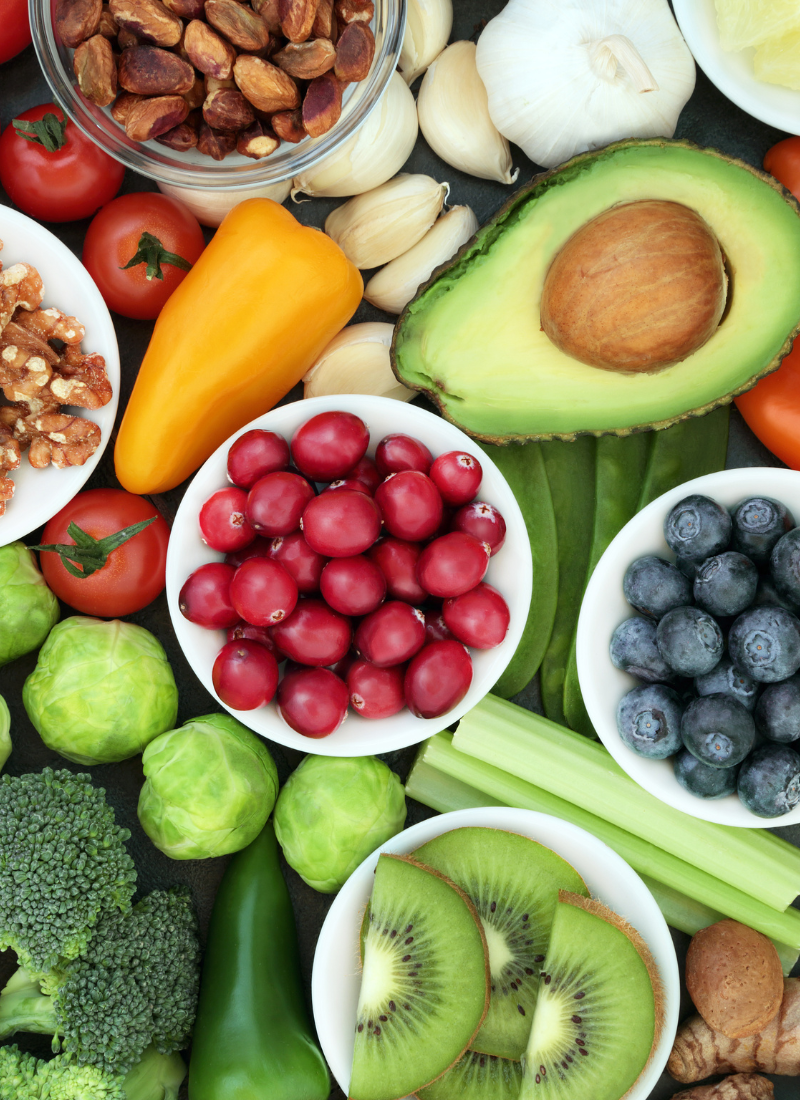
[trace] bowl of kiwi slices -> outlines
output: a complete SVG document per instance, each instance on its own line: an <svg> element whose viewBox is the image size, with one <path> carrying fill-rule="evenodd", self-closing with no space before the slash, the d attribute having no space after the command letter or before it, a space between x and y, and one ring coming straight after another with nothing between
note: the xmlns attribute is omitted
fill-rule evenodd
<svg viewBox="0 0 800 1100"><path fill-rule="evenodd" d="M319 936L312 975L313 1010L320 1043L338 1084L351 1100L396 1100L413 1095L420 1100L614 1100L646 1100L666 1064L678 1022L680 980L671 935L654 899L640 878L616 853L584 830L547 814L501 806L456 811L430 818L398 834L358 866L334 900Z"/></svg>

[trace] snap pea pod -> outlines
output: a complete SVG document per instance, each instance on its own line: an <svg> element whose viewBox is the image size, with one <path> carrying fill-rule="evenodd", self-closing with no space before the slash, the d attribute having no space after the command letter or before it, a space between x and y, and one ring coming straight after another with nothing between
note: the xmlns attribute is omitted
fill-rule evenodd
<svg viewBox="0 0 800 1100"><path fill-rule="evenodd" d="M729 428L730 406L724 406L700 418L689 418L667 429L653 433L653 443L637 510L641 509L664 493L688 480L725 468Z"/></svg>
<svg viewBox="0 0 800 1100"><path fill-rule="evenodd" d="M486 454L495 462L506 479L521 508L530 544L532 559L532 598L522 638L507 668L492 689L493 693L508 699L524 688L539 668L550 638L556 611L558 572L556 526L550 489L540 443L532 443L505 446L481 445Z"/></svg>

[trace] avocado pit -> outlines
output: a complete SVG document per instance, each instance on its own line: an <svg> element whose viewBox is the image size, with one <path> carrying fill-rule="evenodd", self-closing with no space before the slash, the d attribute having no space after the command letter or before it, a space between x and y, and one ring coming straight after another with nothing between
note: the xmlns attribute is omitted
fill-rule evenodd
<svg viewBox="0 0 800 1100"><path fill-rule="evenodd" d="M715 234L701 216L684 204L659 200L644 200L615 205L577 229L556 255L545 277L540 310L542 328L555 346L574 359L605 370L631 372L654 372L684 359L702 347L715 332L725 311L728 285L723 253Z"/></svg>

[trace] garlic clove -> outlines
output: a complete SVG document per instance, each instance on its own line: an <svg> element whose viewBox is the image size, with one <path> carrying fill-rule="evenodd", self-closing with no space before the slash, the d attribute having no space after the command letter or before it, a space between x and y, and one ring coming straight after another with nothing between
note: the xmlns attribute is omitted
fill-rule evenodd
<svg viewBox="0 0 800 1100"><path fill-rule="evenodd" d="M338 394L365 394L407 401L415 397L416 393L399 383L391 369L390 348L395 326L382 322L367 322L347 326L330 342L303 378L304 386L304 398Z"/></svg>
<svg viewBox="0 0 800 1100"><path fill-rule="evenodd" d="M460 247L468 241L478 229L478 220L469 206L456 206L440 218L415 246L377 272L368 283L364 292L364 298L377 307L390 313L399 314L417 292L420 286L428 280L436 268L453 257Z"/></svg>
<svg viewBox="0 0 800 1100"><path fill-rule="evenodd" d="M374 268L392 261L420 241L434 223L442 208L450 186L423 174L401 174L377 188L354 197L333 211L325 221L325 231L340 247L351 262L360 269Z"/></svg>
<svg viewBox="0 0 800 1100"><path fill-rule="evenodd" d="M399 60L399 70L408 85L412 84L417 77L434 61L446 46L452 30L453 18L452 0L408 0L406 28Z"/></svg>
<svg viewBox="0 0 800 1100"><path fill-rule="evenodd" d="M339 148L295 178L292 183L292 198L301 192L311 196L341 197L360 194L378 187L398 173L410 155L415 143L419 128L414 97L400 74L394 72L380 100L354 135ZM343 110L343 117L353 100Z"/></svg>
<svg viewBox="0 0 800 1100"><path fill-rule="evenodd" d="M218 227L226 215L233 207L250 198L261 197L269 198L281 204L288 197L291 187L289 179L276 183L251 188L223 191L191 189L174 185L159 183L158 187L163 193L180 201L190 210L201 224L211 227Z"/></svg>
<svg viewBox="0 0 800 1100"><path fill-rule="evenodd" d="M428 68L420 88L417 105L420 127L428 144L447 163L473 176L509 184L517 180L518 170L513 172L509 143L495 127L489 115L487 93L476 68L476 45L468 41L460 41L448 46Z"/></svg>

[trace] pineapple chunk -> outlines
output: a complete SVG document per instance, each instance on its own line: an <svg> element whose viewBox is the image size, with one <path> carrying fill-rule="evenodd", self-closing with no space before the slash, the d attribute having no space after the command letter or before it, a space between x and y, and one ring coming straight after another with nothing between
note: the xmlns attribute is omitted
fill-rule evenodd
<svg viewBox="0 0 800 1100"><path fill-rule="evenodd" d="M754 73L757 79L767 82L781 85L800 91L800 30L798 32L780 37L768 39L759 46L754 57Z"/></svg>
<svg viewBox="0 0 800 1100"><path fill-rule="evenodd" d="M800 3L796 0L715 0L717 20L722 48L727 51L737 51L750 46L757 46L771 38L776 38L800 31Z"/></svg>

